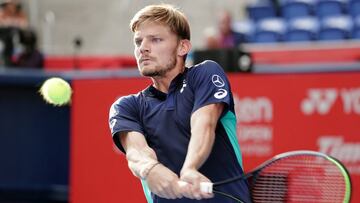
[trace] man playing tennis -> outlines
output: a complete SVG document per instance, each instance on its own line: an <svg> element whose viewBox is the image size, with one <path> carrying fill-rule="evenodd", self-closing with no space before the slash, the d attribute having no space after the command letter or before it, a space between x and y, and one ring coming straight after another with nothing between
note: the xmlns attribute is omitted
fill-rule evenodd
<svg viewBox="0 0 360 203"><path fill-rule="evenodd" d="M191 48L189 25L185 15L171 5L161 4L148 6L139 11L131 20L130 27L134 34L135 55L141 75L151 78L153 84L139 93L123 97L116 101L111 107L109 120L114 142L126 155L129 167L133 174L141 180L148 203L152 202L157 203L177 202L188 203L194 202L225 203L233 201L200 191L200 182L212 182L227 179L242 174L242 159L236 136L236 118L234 112L234 105L230 85L222 68L216 63L212 61L206 61L189 68L185 67L186 56ZM223 186L226 191L241 197L244 202L250 202L250 197L246 181L241 181ZM178 181L183 181L190 184L182 185Z"/></svg>

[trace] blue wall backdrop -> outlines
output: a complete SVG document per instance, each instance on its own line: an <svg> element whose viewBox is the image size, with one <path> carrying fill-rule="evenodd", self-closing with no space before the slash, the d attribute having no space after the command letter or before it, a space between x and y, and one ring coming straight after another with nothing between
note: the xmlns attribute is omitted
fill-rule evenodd
<svg viewBox="0 0 360 203"><path fill-rule="evenodd" d="M27 202L60 202L67 201L69 168L69 142L70 120L70 110L69 106L61 107L55 107L45 103L42 99L38 92L41 83L45 80L45 76L28 77L30 76L23 77L19 76L4 76L0 77L0 202L5 202L9 203L26 201Z"/></svg>

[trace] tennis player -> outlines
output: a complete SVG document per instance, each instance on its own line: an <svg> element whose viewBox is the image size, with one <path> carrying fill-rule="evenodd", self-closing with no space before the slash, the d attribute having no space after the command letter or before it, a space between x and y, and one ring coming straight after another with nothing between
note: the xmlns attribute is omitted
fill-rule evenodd
<svg viewBox="0 0 360 203"><path fill-rule="evenodd" d="M141 75L151 78L152 84L141 92L118 99L111 107L109 122L114 141L118 148L126 154L128 165L133 174L141 180L148 203L171 203L176 202L189 203L194 202L225 203L233 201L212 194L201 192L199 188L199 182L212 182L227 179L243 173L241 153L236 138L236 118L234 112L234 105L230 85L222 68L216 63L212 61L205 61L192 67L185 67L185 59L191 48L189 24L184 14L171 5L163 4L148 6L140 10L131 20L130 27L134 34L134 52ZM245 202L250 202L247 182L239 182L224 186L224 190L240 197ZM185 185L177 184L180 180L189 183Z"/></svg>

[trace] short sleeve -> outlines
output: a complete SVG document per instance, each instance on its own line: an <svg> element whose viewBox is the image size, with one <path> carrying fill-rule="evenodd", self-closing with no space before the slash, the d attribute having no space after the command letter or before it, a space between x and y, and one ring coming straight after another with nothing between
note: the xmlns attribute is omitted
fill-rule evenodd
<svg viewBox="0 0 360 203"><path fill-rule="evenodd" d="M191 81L189 81L192 88L195 96L194 101L194 106L192 112L193 112L202 107L209 104L216 103L225 103L228 107L231 102L231 91L229 82L227 77L224 71L220 65L213 61L208 60L194 67L193 74L191 74Z"/></svg>
<svg viewBox="0 0 360 203"><path fill-rule="evenodd" d="M143 134L143 129L140 124L140 122L138 106L134 97L135 96L130 96L122 97L112 104L109 114L109 124L114 143L121 151L125 152L119 140L119 136L120 132L124 132L135 131L139 132Z"/></svg>

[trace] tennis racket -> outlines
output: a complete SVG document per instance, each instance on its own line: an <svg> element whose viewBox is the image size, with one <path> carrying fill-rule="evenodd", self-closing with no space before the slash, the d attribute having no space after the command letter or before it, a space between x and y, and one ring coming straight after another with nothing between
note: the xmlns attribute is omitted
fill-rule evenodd
<svg viewBox="0 0 360 203"><path fill-rule="evenodd" d="M351 192L351 183L349 175L345 167L339 161L332 157L322 153L311 151L290 151L276 156L260 165L249 173L223 181L212 183L201 183L200 186L201 191L221 195L236 201L242 203L241 197L237 197L217 189L219 186L241 180L247 179L249 182L252 199L254 203L277 202L319 202L346 203L350 202Z"/></svg>

